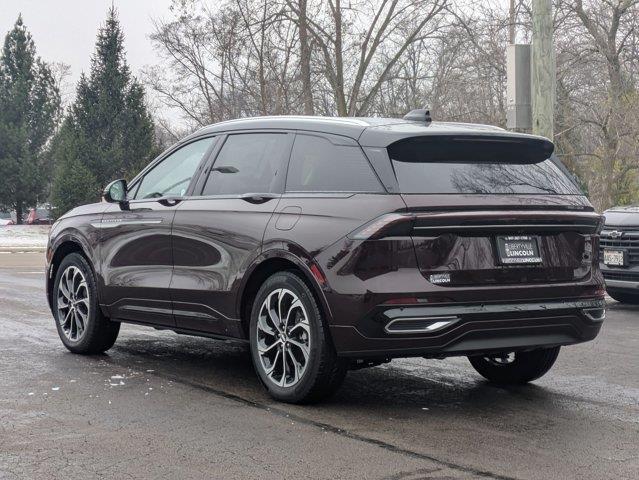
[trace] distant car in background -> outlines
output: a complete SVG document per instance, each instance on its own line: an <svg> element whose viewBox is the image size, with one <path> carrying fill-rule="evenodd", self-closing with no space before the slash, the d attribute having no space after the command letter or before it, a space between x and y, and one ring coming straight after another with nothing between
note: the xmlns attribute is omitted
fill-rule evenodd
<svg viewBox="0 0 639 480"><path fill-rule="evenodd" d="M51 209L44 207L39 207L37 208L30 208L25 223L29 225L51 225L53 222L51 214Z"/></svg>
<svg viewBox="0 0 639 480"><path fill-rule="evenodd" d="M606 218L605 225L600 237L600 265L606 284L607 293L614 299L620 302L634 304L639 304L639 206L628 206L624 207L614 207L604 212Z"/></svg>
<svg viewBox="0 0 639 480"><path fill-rule="evenodd" d="M0 226L12 225L15 223L10 212L0 212Z"/></svg>

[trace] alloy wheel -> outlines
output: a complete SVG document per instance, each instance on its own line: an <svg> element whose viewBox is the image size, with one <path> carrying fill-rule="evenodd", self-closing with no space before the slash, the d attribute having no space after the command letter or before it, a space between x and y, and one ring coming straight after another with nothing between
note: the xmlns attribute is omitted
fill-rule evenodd
<svg viewBox="0 0 639 480"><path fill-rule="evenodd" d="M268 379L280 387L291 387L297 384L303 376L308 366L311 343L311 337L308 316L305 308L301 301L295 293L287 289L276 289L269 294L260 308L258 316L256 343L261 366Z"/></svg>
<svg viewBox="0 0 639 480"><path fill-rule="evenodd" d="M75 342L81 340L85 333L88 325L90 304L88 287L86 279L80 269L75 266L69 266L63 273L59 282L57 294L57 301L58 319L61 329L68 340Z"/></svg>

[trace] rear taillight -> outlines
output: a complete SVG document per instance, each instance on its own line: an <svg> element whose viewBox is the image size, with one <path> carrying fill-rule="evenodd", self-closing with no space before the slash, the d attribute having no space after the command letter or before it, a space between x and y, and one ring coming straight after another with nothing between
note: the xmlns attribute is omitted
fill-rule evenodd
<svg viewBox="0 0 639 480"><path fill-rule="evenodd" d="M411 235L414 222L414 214L409 214L391 213L380 216L357 229L349 234L348 237L355 240L371 240L388 237L406 237Z"/></svg>

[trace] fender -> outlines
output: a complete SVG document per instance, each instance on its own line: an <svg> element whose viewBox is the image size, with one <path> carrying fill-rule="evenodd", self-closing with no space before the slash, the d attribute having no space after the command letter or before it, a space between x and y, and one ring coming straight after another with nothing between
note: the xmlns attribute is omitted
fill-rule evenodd
<svg viewBox="0 0 639 480"><path fill-rule="evenodd" d="M321 306L327 317L329 324L333 324L333 316L325 294L330 289L323 271L318 263L314 260L312 256L298 245L288 242L277 241L271 242L269 246L265 246L261 254L255 258L246 270L241 282L236 299L236 310L238 313L238 318L241 318L241 304L245 291L246 284L253 273L263 262L272 259L279 259L286 260L292 263L302 271L320 302ZM321 285L317 277L323 278L323 284Z"/></svg>

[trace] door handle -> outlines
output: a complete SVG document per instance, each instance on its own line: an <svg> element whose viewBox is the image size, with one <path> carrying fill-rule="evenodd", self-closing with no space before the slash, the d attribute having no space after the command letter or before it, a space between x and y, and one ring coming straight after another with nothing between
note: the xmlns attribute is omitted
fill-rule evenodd
<svg viewBox="0 0 639 480"><path fill-rule="evenodd" d="M169 207L174 206L178 204L182 201L182 197L166 197L157 200L161 205Z"/></svg>
<svg viewBox="0 0 639 480"><path fill-rule="evenodd" d="M247 193L238 196L243 200L253 204L259 204L264 203L272 199L279 198L280 194L268 193Z"/></svg>

